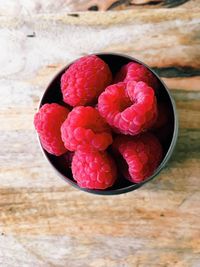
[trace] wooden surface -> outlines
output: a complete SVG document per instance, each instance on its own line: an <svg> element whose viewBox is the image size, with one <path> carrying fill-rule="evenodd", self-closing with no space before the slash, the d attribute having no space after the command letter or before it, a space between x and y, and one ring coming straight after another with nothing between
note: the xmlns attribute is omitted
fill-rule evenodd
<svg viewBox="0 0 200 267"><path fill-rule="evenodd" d="M128 267L132 266L147 267L200 267L200 188L200 49L200 11L198 7L199 1L176 1L176 7L171 7L173 1L130 1L140 3L152 2L138 7L132 5L131 10L122 11L67 13L79 9L82 2L81 10L88 9L87 1L15 1L0 1L0 147L0 266L5 267L54 266L85 267ZM52 76L63 66L72 60L88 53L102 51L122 52L137 57L156 69L166 82L176 100L180 123L180 129L178 143L172 159L157 179L134 192L118 196L96 196L81 192L69 186L56 175L42 156L36 138L32 123L39 99ZM103 10L114 2L123 3L113 9L130 8L125 4L129 1L97 1ZM95 1L89 1L92 6Z"/></svg>

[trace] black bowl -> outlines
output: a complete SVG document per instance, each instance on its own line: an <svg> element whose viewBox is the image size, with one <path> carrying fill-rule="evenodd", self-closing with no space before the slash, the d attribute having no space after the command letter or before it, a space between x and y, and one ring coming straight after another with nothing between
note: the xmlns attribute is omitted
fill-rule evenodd
<svg viewBox="0 0 200 267"><path fill-rule="evenodd" d="M48 160L52 167L56 170L60 177L73 186L79 189L90 193L104 195L109 195L120 194L135 190L151 180L156 177L165 166L172 154L177 140L178 132L178 120L176 110L175 103L166 86L156 73L150 68L145 64L136 59L126 55L121 54L109 53L99 53L94 55L96 55L106 62L109 66L114 76L118 70L125 64L132 62L136 62L141 64L145 66L157 77L159 85L159 90L157 90L156 94L158 101L166 104L169 110L170 115L170 119L168 120L168 124L164 130L167 129L169 130L167 138L162 140L162 144L164 151L164 156L162 161L158 167L153 174L149 178L138 184L134 184L124 178L120 176L115 184L111 187L105 190L94 190L82 188L79 187L76 182L73 178L71 170L67 162L69 162L69 155L66 154L58 157L50 154L44 150L39 139L40 146L46 159ZM46 103L57 103L65 105L65 104L62 100L62 96L60 86L60 81L62 75L66 70L73 62L63 68L53 79L48 86L43 95L40 102L39 108Z"/></svg>

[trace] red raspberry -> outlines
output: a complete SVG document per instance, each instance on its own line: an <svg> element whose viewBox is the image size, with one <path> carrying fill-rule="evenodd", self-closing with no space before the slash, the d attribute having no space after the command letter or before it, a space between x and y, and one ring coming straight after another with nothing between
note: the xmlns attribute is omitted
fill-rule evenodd
<svg viewBox="0 0 200 267"><path fill-rule="evenodd" d="M129 136L120 136L116 138L113 144L114 150L117 150L122 156L125 161L122 165L124 176L129 180L135 183L139 183L151 176L154 172L158 166L161 161L162 157L162 149L161 145L158 140L154 135L149 133L146 133L141 135L133 137Z"/></svg>
<svg viewBox="0 0 200 267"><path fill-rule="evenodd" d="M150 70L149 70L144 66L138 63L131 62L123 66L117 74L114 82L117 83L122 81L126 82L131 81L135 81L137 82L142 81L144 82L154 89L158 87L158 83L157 79Z"/></svg>
<svg viewBox="0 0 200 267"><path fill-rule="evenodd" d="M61 138L61 133L60 128L62 124L65 120L66 119L69 112L68 109L65 108L55 103L51 103L53 104L46 104L41 107L39 111L35 114L34 121L35 128L39 134L40 140L44 149L51 154L58 156L62 155L63 154L67 151Z"/></svg>
<svg viewBox="0 0 200 267"><path fill-rule="evenodd" d="M68 117L61 127L62 138L65 144L65 147L71 151L74 151L78 149L84 149L84 147L89 146L94 148L98 150L105 150L112 142L112 137L110 127L100 115L97 109L91 107L87 107L79 106L81 107L76 107L69 113Z"/></svg>
<svg viewBox="0 0 200 267"><path fill-rule="evenodd" d="M154 91L153 89L143 82L136 82L132 82L124 83L120 83L108 86L104 92L99 96L98 103L98 108L100 113L106 120L110 125L116 129L121 133L125 134L136 135L143 131L144 131L151 127L155 122L157 118L157 103Z"/></svg>
<svg viewBox="0 0 200 267"><path fill-rule="evenodd" d="M103 60L98 57L94 55L89 55L91 56L86 56L81 58L71 65L61 77L61 88L63 96L64 101L69 105L74 106L90 104L96 100L101 92L110 84L112 79L112 75L110 70L108 66Z"/></svg>
<svg viewBox="0 0 200 267"><path fill-rule="evenodd" d="M117 172L115 163L113 159L109 156L107 152L101 152L94 149L84 150L80 150L76 151L72 161L72 171L73 177L77 182L79 186L83 188L96 189L105 189L112 186L116 180Z"/></svg>

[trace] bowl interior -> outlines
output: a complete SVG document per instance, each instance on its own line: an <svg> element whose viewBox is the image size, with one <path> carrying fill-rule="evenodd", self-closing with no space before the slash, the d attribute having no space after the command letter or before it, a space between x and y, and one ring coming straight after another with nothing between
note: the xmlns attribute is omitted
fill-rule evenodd
<svg viewBox="0 0 200 267"><path fill-rule="evenodd" d="M175 109L175 105L166 87L157 75L147 66L143 63L139 61L128 56L117 54L95 54L98 56L108 64L114 76L119 69L125 64L132 62L137 62L146 66L157 78L159 83L159 87L156 93L157 98L158 102L165 103L169 111L169 119L167 124L164 129L159 130L156 134L160 138L164 151L164 156L163 160L160 165L151 177L139 184L134 184L123 178L119 171L119 176L117 182L110 188L106 190L93 190L80 188L76 183L73 178L72 173L70 167L70 161L72 153L67 153L59 157L52 155L47 152L41 147L43 151L46 158L61 177L74 186L80 189L91 193L108 195L113 194L118 194L127 192L138 188L144 184L149 181L158 174L165 165L172 153L176 142L177 134L177 121ZM62 95L60 87L60 81L62 75L65 71L72 63L71 63L60 71L54 78L50 83L45 92L42 98L40 103L40 107L46 103L58 103L65 106L70 107L65 104L62 99ZM167 137L166 135L166 131L168 131Z"/></svg>

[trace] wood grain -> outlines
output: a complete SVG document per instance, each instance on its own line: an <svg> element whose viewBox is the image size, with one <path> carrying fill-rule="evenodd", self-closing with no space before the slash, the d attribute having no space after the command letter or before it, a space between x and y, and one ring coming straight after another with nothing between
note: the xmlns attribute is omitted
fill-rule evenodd
<svg viewBox="0 0 200 267"><path fill-rule="evenodd" d="M11 0L7 0L0 5L0 15L6 14L13 15L18 15L27 14L31 15L41 13L57 13L66 12L89 11L106 11L110 10L115 11L133 9L140 9L138 10L147 9L157 9L165 7L170 8L180 7L183 8L189 8L198 7L199 3L199 0L64 0L66 1L60 0L56 1L52 0L37 0L27 1L21 0L15 1Z"/></svg>
<svg viewBox="0 0 200 267"><path fill-rule="evenodd" d="M62 266L77 267L136 267L200 267L199 217L200 211L199 201L200 197L199 183L200 175L200 62L200 52L199 29L200 13L197 5L198 1L173 1L179 6L168 9L174 3L171 1L147 1L117 1L123 3L111 9L129 8L125 3L132 2L131 10L115 12L99 12L67 13L71 11L77 11L77 5L84 11L97 2L100 10L105 10L116 1L78 1L32 1L32 5L21 1L6 1L5 5L0 5L0 81L0 145L1 149L0 158L0 267ZM33 128L33 117L40 98L50 80L60 68L81 55L103 51L121 52L134 56L150 65L166 82L176 102L180 126L178 142L174 153L170 161L159 177L139 190L128 194L110 197L89 195L72 188L59 178L44 159L37 144L36 135Z"/></svg>

